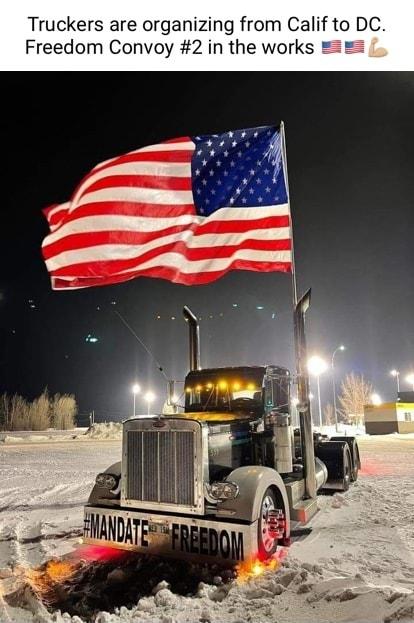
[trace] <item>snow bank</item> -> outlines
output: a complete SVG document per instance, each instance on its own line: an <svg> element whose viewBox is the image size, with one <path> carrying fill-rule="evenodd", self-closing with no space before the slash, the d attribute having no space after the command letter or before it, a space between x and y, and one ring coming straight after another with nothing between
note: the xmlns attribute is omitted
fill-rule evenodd
<svg viewBox="0 0 414 623"><path fill-rule="evenodd" d="M93 439L100 440L120 440L122 437L122 423L116 422L109 422L107 423L98 423L91 426L83 436L83 438Z"/></svg>
<svg viewBox="0 0 414 623"><path fill-rule="evenodd" d="M338 436L359 436L366 435L365 426L363 425L358 426L339 423L337 432L334 425L325 426L319 427L314 425L314 430L319 432L330 437Z"/></svg>
<svg viewBox="0 0 414 623"><path fill-rule="evenodd" d="M99 440L120 440L122 437L122 423L109 422L107 423L97 423L87 429L76 429L69 431L45 431L42 435L32 431L20 432L17 434L10 434L6 433L0 436L0 442L7 444L24 444L58 442L63 442L75 440L78 441L85 441L90 439Z"/></svg>
<svg viewBox="0 0 414 623"><path fill-rule="evenodd" d="M401 591L386 585L380 585L369 582L358 573L350 575L328 572L320 566L291 558L282 563L279 569L266 571L259 577L251 577L241 583L238 579L225 583L219 576L211 583L200 582L194 595L175 594L168 582L159 581L148 594L138 599L135 605L116 607L112 613L102 611L95 616L92 608L87 616L72 615L58 610L51 614L37 600L29 586L14 586L13 593L6 594L7 612L10 621L19 621L23 609L33 614L32 622L53 623L80 623L93 620L97 623L197 623L275 623L336 623L354 621L360 623L407 623L413 621L414 607L414 596L410 590ZM132 579L120 569L108 573L106 591L123 582L130 583ZM82 587L83 599L94 589L90 581ZM71 601L70 589L65 588L65 600ZM93 604L99 603L101 595L95 593Z"/></svg>
<svg viewBox="0 0 414 623"><path fill-rule="evenodd" d="M56 442L65 441L69 440L67 435L29 435L21 436L5 435L2 440L4 444L37 443ZM72 435L74 439L77 435Z"/></svg>

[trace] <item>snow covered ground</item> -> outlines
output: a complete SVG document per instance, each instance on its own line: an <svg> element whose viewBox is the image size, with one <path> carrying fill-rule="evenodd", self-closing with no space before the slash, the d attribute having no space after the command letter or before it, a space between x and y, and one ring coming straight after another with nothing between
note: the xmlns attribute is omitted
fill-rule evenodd
<svg viewBox="0 0 414 623"><path fill-rule="evenodd" d="M67 441L71 439L76 439L80 441L86 441L90 439L103 439L120 440L122 437L122 423L118 422L110 422L108 423L97 423L90 427L79 427L74 429L68 430L47 429L46 431L24 431L4 432L0 433L0 442L7 444L36 443L45 443Z"/></svg>
<svg viewBox="0 0 414 623"><path fill-rule="evenodd" d="M289 549L282 552L277 568L249 578L221 583L219 571L179 566L181 574L197 580L194 587L183 590L170 566L149 561L128 563L125 571L117 560L97 571L101 563L93 563L94 572L83 569L84 584L78 587L78 592L105 596L117 593L119 607L112 613L101 612L95 616L98 623L198 623L314 623L318 622L391 623L414 622L414 436L390 435L358 438L364 467L358 483L345 495L319 497L320 511L311 522L312 533L295 541ZM26 577L33 577L31 569L51 559L79 560L85 547L77 545L81 531L82 508L96 474L121 457L120 441L104 440L98 435L91 438L61 440L50 443L37 443L33 440L0 445L0 621L79 623L87 618L47 611L27 587ZM172 584L171 591L166 582L157 584L164 579ZM131 586L135 589L136 599L131 596ZM123 593L127 607L121 605Z"/></svg>

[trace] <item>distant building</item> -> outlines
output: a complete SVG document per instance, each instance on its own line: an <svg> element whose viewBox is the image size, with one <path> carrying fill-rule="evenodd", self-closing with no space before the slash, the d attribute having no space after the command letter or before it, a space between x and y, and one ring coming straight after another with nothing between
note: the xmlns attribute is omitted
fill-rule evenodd
<svg viewBox="0 0 414 623"><path fill-rule="evenodd" d="M398 393L398 401L406 403L414 403L414 391L403 391Z"/></svg>
<svg viewBox="0 0 414 623"><path fill-rule="evenodd" d="M389 402L377 406L373 405L364 405L364 416L366 433L371 434L384 434L396 432L401 433L405 433L414 432L414 402Z"/></svg>

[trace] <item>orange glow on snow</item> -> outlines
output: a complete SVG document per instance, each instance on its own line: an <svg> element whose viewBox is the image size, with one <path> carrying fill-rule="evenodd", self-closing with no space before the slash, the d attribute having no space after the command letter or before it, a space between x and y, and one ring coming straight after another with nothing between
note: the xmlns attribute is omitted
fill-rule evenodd
<svg viewBox="0 0 414 623"><path fill-rule="evenodd" d="M268 560L262 561L257 558L242 563L236 567L237 575L237 580L239 583L243 583L249 580L249 579L261 576L265 572L270 571L274 571L280 567L280 561L276 556Z"/></svg>
<svg viewBox="0 0 414 623"><path fill-rule="evenodd" d="M93 545L89 546L80 546L72 553L61 559L51 559L47 563L35 568L29 568L21 566L16 569L20 577L26 581L36 595L45 603L53 604L58 593L58 586L63 583L71 580L84 567L85 563L98 562L107 562L120 561L128 555L128 551L108 547L96 546Z"/></svg>
<svg viewBox="0 0 414 623"><path fill-rule="evenodd" d="M53 559L38 568L30 568L22 570L28 583L36 594L45 602L53 595L55 586L60 583L68 580L74 576L79 567L79 564L69 560L59 560Z"/></svg>
<svg viewBox="0 0 414 623"><path fill-rule="evenodd" d="M50 560L46 566L46 573L53 582L60 582L69 579L73 574L75 570L75 566L70 561L66 560Z"/></svg>

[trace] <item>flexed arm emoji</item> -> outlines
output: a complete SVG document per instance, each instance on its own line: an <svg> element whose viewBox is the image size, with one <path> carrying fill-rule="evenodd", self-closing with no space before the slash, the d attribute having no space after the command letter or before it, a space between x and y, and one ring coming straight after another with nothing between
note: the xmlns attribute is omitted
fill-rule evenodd
<svg viewBox="0 0 414 623"><path fill-rule="evenodd" d="M378 42L379 41L378 37L373 37L370 44L368 54L369 57L383 57L387 55L388 54L388 50L382 47L376 49L375 46Z"/></svg>

